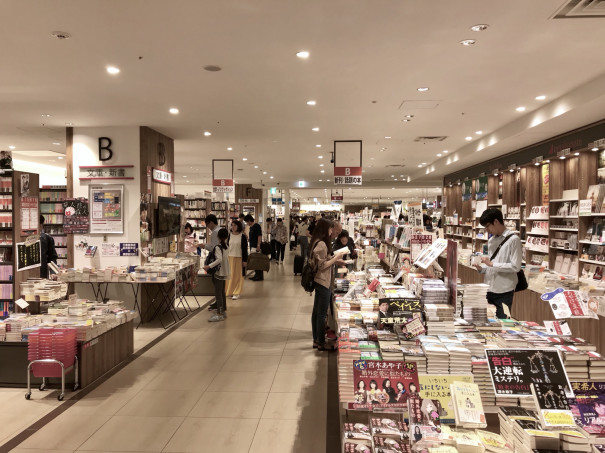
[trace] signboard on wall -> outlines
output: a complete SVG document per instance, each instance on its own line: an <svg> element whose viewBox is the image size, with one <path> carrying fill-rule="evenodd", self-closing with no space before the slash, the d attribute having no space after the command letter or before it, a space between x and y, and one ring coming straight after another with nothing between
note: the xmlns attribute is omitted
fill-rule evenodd
<svg viewBox="0 0 605 453"><path fill-rule="evenodd" d="M22 197L21 200L21 236L25 236L33 231L37 233L39 225L38 202L38 198L34 197Z"/></svg>
<svg viewBox="0 0 605 453"><path fill-rule="evenodd" d="M152 177L153 181L164 184L171 185L172 183L172 173L164 171L159 169L153 168L152 171Z"/></svg>
<svg viewBox="0 0 605 453"><path fill-rule="evenodd" d="M212 165L213 193L235 193L235 188L233 176L233 159L212 159Z"/></svg>
<svg viewBox="0 0 605 453"><path fill-rule="evenodd" d="M84 198L77 198L75 199L67 199L63 201L64 216L63 217L63 229L65 234L84 234L89 232L89 225L90 221L89 214L89 206L88 199Z"/></svg>
<svg viewBox="0 0 605 453"><path fill-rule="evenodd" d="M549 203L549 164L544 164L541 169L542 183L542 205L547 206Z"/></svg>
<svg viewBox="0 0 605 453"><path fill-rule="evenodd" d="M79 166L79 178L81 181L90 180L130 180L134 179L134 165L113 165L109 166Z"/></svg>
<svg viewBox="0 0 605 453"><path fill-rule="evenodd" d="M41 265L41 246L39 236L36 234L37 240L32 241L28 240L16 244L17 248L17 271L22 271L42 266Z"/></svg>
<svg viewBox="0 0 605 453"><path fill-rule="evenodd" d="M89 187L91 204L90 213L90 233L102 233L123 234L123 195L124 185L92 185Z"/></svg>
<svg viewBox="0 0 605 453"><path fill-rule="evenodd" d="M334 185L362 185L362 140L344 140L342 141L334 141Z"/></svg>

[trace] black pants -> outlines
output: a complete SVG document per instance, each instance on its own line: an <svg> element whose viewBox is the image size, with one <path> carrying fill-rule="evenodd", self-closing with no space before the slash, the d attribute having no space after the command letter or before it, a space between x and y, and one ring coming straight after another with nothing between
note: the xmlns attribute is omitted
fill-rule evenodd
<svg viewBox="0 0 605 453"><path fill-rule="evenodd" d="M257 270L256 269L254 278L260 280L264 280L263 271L261 270Z"/></svg>
<svg viewBox="0 0 605 453"><path fill-rule="evenodd" d="M509 312L512 309L514 293L514 291L503 293L499 293L487 292L487 300L489 304L496 306L496 315L498 319L506 319L507 317L503 309L503 304L509 308Z"/></svg>
<svg viewBox="0 0 605 453"><path fill-rule="evenodd" d="M216 305L218 314L221 314L226 311L226 281L217 278L213 274L212 281L214 286L215 300Z"/></svg>
<svg viewBox="0 0 605 453"><path fill-rule="evenodd" d="M281 244L280 242L276 241L275 240L276 254L276 258L274 258L278 261L282 261L283 262L285 255L285 250L286 244Z"/></svg>
<svg viewBox="0 0 605 453"><path fill-rule="evenodd" d="M278 260L277 255L279 248L279 242L274 239L271 239L270 243L271 245L271 259L274 260Z"/></svg>

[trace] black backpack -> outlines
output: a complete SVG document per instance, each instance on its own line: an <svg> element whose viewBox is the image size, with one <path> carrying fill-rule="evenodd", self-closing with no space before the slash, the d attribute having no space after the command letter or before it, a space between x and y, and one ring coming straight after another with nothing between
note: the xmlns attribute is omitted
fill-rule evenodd
<svg viewBox="0 0 605 453"><path fill-rule="evenodd" d="M314 290L314 282L315 276L317 272L317 267L314 261L311 260L312 250L311 250L308 255L307 261L303 267L301 275L301 285L305 291L311 294ZM316 243L313 248L315 248Z"/></svg>
<svg viewBox="0 0 605 453"><path fill-rule="evenodd" d="M261 242L260 249L262 254L267 255L271 255L272 253L272 248L270 243L266 242Z"/></svg>
<svg viewBox="0 0 605 453"><path fill-rule="evenodd" d="M209 252L205 260L204 265L207 266L216 261L216 257L215 253L216 247L220 246L216 246L213 250ZM209 269L207 273L211 275L215 274L221 267L221 264ZM222 249L221 252L222 254Z"/></svg>

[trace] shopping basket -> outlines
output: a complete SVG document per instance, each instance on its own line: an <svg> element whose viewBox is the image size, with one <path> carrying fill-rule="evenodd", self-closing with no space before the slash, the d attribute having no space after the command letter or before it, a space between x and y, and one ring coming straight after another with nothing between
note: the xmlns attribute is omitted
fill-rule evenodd
<svg viewBox="0 0 605 453"><path fill-rule="evenodd" d="M25 398L29 400L31 396L31 372L36 377L42 377L41 392L46 388L46 378L55 377L61 377L61 392L58 398L59 402L64 399L65 387L65 374L74 371L75 375L75 383L74 390L78 389L78 368L76 329L70 328L41 328L30 333L28 337L28 358L29 362L27 370L27 391Z"/></svg>

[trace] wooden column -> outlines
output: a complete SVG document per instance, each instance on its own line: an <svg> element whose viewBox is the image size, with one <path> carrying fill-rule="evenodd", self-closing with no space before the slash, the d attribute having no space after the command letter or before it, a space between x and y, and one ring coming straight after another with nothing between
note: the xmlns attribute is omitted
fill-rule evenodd
<svg viewBox="0 0 605 453"><path fill-rule="evenodd" d="M73 171L73 127L67 127L66 131L66 188L67 186L66 198L73 198L74 194ZM73 234L67 234L67 268L74 268L74 238Z"/></svg>

